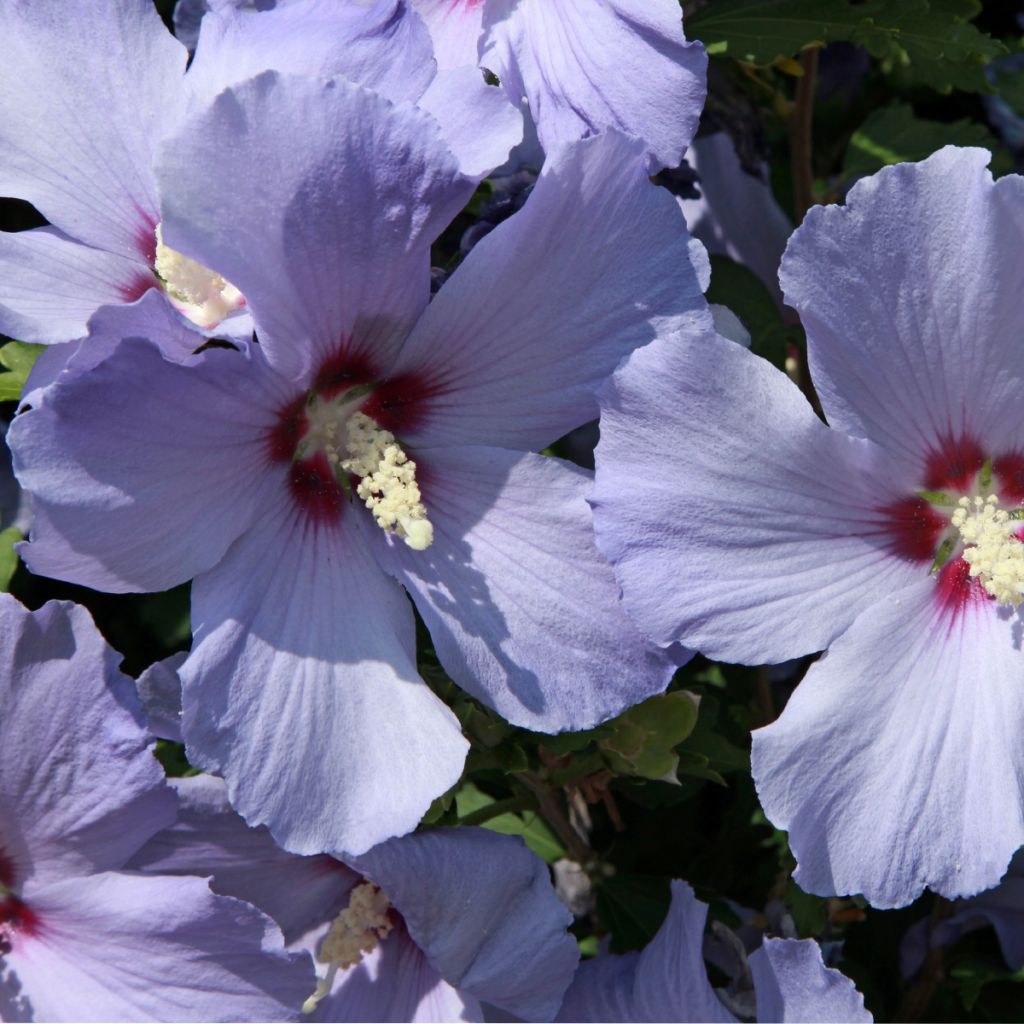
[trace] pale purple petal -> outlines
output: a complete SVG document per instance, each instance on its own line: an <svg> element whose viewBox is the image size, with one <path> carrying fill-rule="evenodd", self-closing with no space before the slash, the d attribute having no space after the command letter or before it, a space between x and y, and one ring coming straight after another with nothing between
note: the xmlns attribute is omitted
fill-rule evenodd
<svg viewBox="0 0 1024 1024"><path fill-rule="evenodd" d="M1013 853L1024 843L1024 755L1019 740L1024 721L1020 616L981 598L950 609L934 577L893 592L864 612L808 672L776 722L753 733L752 769L764 811L775 826L786 831L799 865L794 877L806 891L822 895L862 893L873 906L886 908L910 904L926 886L949 898L970 895L998 884Z"/></svg>
<svg viewBox="0 0 1024 1024"><path fill-rule="evenodd" d="M0 881L27 898L51 881L118 867L153 834L174 821L175 800L151 751L132 681L117 672L118 655L103 641L85 608L54 601L31 613L5 593L0 597L0 650L4 650L4 669L0 674Z"/></svg>
<svg viewBox="0 0 1024 1024"><path fill-rule="evenodd" d="M655 937L641 953L623 956L603 955L581 965L559 1013L559 1021L615 1021L730 1022L735 1019L717 997L709 982L702 952L707 905L696 899L690 885L674 880L668 916Z"/></svg>
<svg viewBox="0 0 1024 1024"><path fill-rule="evenodd" d="M780 260L794 226L774 198L765 167L763 178L748 173L741 165L731 138L725 131L696 139L687 154L687 161L698 173L701 198L680 201L690 230L711 253L723 254L754 272L781 306L782 296L778 279Z"/></svg>
<svg viewBox="0 0 1024 1024"><path fill-rule="evenodd" d="M142 261L80 244L51 227L15 233L0 232L0 329L10 337L33 343L54 344L80 338L86 334L89 319L100 305L132 302L157 282L154 276Z"/></svg>
<svg viewBox="0 0 1024 1024"><path fill-rule="evenodd" d="M394 373L421 376L425 398L422 418L402 430L402 436L422 444L485 444L538 450L596 415L595 389L625 355L666 330L711 322L702 293L707 281L707 263L702 248L688 237L679 205L668 192L651 185L639 163L637 143L612 133L553 152L524 208L481 240L431 303L403 349Z"/></svg>
<svg viewBox="0 0 1024 1024"><path fill-rule="evenodd" d="M523 117L519 110L511 104L502 90L486 83L481 71L474 66L439 71L417 104L433 115L441 125L444 137L456 157L464 174L471 177L482 177L507 160L510 152L523 139Z"/></svg>
<svg viewBox="0 0 1024 1024"><path fill-rule="evenodd" d="M478 1002L471 996L462 994L439 975L422 951L411 938L403 925L399 924L377 949L365 956L360 964L339 973L331 994L321 1002L309 1020L330 1022L427 1022L482 1021L484 1017Z"/></svg>
<svg viewBox="0 0 1024 1024"><path fill-rule="evenodd" d="M819 946L815 941L766 938L762 947L752 954L749 961L756 991L757 1017L758 1022L793 1024L821 1022L840 1024L872 1021L873 1017L865 1008L863 998L850 979L837 970L825 967Z"/></svg>
<svg viewBox="0 0 1024 1024"><path fill-rule="evenodd" d="M294 507L283 487L280 495L268 499L260 519L233 547L218 567L193 581L192 596L193 653L183 667L185 737L191 762L225 777L233 805L253 825L266 823L281 846L298 853L361 852L386 838L412 830L432 801L459 780L467 747L455 717L419 678L415 665L413 615L406 596L373 562L367 537L359 515L347 516L340 525L311 523Z"/></svg>
<svg viewBox="0 0 1024 1024"><path fill-rule="evenodd" d="M202 115L190 119L165 148L161 174L164 209L163 235L167 243L223 275L244 293L269 359L294 379L339 351L366 361L379 376L429 298L429 246L471 195L473 184L461 175L433 117L410 107L396 107L380 96L338 78L327 83L268 73L223 93Z"/></svg>
<svg viewBox="0 0 1024 1024"><path fill-rule="evenodd" d="M421 833L385 843L349 863L380 887L404 919L410 935L442 978L461 992L531 1020L550 1018L555 1013L580 956L575 941L566 930L572 919L555 894L545 864L518 839L482 829L458 828Z"/></svg>
<svg viewBox="0 0 1024 1024"><path fill-rule="evenodd" d="M179 743L183 742L181 734L181 683L178 672L188 653L183 651L150 665L139 677L136 685L150 733L157 737Z"/></svg>
<svg viewBox="0 0 1024 1024"><path fill-rule="evenodd" d="M280 933L271 920L244 902L213 894L200 878L149 877L110 872L89 877L87 884L77 878L48 885L32 902L41 925L34 933L17 937L8 959L37 1020L124 1021L296 1020L302 1002L314 984L312 964L306 955L285 952Z"/></svg>
<svg viewBox="0 0 1024 1024"><path fill-rule="evenodd" d="M435 56L439 69L444 70L469 66L475 67L479 64L478 53L482 30L482 21L486 0L412 0L414 7L426 23L433 42Z"/></svg>
<svg viewBox="0 0 1024 1024"><path fill-rule="evenodd" d="M590 474L558 459L482 447L415 451L417 472L434 528L434 542L426 551L413 551L400 542L391 544L385 563L409 589L426 624L442 664L458 684L514 724L545 732L589 728L667 687L676 665L641 638L622 610L612 569L596 551L589 507Z"/></svg>
<svg viewBox="0 0 1024 1024"><path fill-rule="evenodd" d="M22 198L34 204L51 223L75 239L113 253L150 262L154 247L158 204L152 169L153 156L162 134L178 115L187 51L163 26L151 0L83 0L70 5L60 0L6 0L0 7L0 36L4 41L4 57L0 65L0 194Z"/></svg>
<svg viewBox="0 0 1024 1024"><path fill-rule="evenodd" d="M249 828L228 802L226 786L221 779L207 775L172 780L179 797L179 815L173 826L158 833L129 861L127 867L151 874L179 874L208 876L214 892L248 901L272 917L283 932L289 944L314 927L331 920L346 903L349 891L360 879L340 861L325 855L304 857L286 853L274 841L265 828Z"/></svg>
<svg viewBox="0 0 1024 1024"><path fill-rule="evenodd" d="M83 375L66 374L38 397L38 405L15 418L8 435L21 485L33 495L36 512L31 544L21 550L31 571L110 591L158 591L180 583L218 562L252 517L267 474L267 439L280 405L292 395L256 353L212 349L180 365L168 361L146 340L128 337L110 358Z"/></svg>
<svg viewBox="0 0 1024 1024"><path fill-rule="evenodd" d="M972 437L995 450L1018 443L1021 382L1024 378L1024 347L1020 343L1020 297L1024 287L1024 178L1011 174L994 183L986 167L991 155L985 150L947 147L921 163L890 166L853 187L844 206L815 206L792 238L782 264L781 279L787 303L798 310L807 332L812 374L826 415L834 427L877 441L919 471L928 453L944 441Z"/></svg>
<svg viewBox="0 0 1024 1024"><path fill-rule="evenodd" d="M228 4L207 13L202 21L195 56L185 81L195 102L210 102L220 92L268 69L322 79L339 75L375 91L395 103L418 100L435 75L430 35L407 0L374 0L370 4L319 0L301 0L261 10Z"/></svg>
<svg viewBox="0 0 1024 1024"><path fill-rule="evenodd" d="M675 0L491 0L486 9L480 62L496 74L514 102L526 97L547 154L560 144L613 127L643 140L652 170L678 165L696 130L705 95L706 55L702 44L684 39L680 7Z"/></svg>
<svg viewBox="0 0 1024 1024"><path fill-rule="evenodd" d="M644 632L663 645L677 640L714 658L743 663L777 662L824 648L865 606L922 574L921 562L897 556L893 549L901 537L890 530L900 521L879 511L900 494L900 479L882 449L827 429L787 376L735 343L709 336L668 338L632 355L603 390L594 508L598 545L615 566L626 609Z"/></svg>

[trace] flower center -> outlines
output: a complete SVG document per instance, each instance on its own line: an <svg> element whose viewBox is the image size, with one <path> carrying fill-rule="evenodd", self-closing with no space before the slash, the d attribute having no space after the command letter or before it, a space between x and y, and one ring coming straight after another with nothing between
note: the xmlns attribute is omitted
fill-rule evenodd
<svg viewBox="0 0 1024 1024"><path fill-rule="evenodd" d="M288 430L281 437L299 437L294 449L293 485L297 478L307 490L313 475L323 475L327 478L318 482L318 493L334 487L350 492L349 477L356 477L355 491L384 531L398 535L411 548L418 551L426 549L433 542L433 526L428 517L416 475L417 467L391 432L383 428L360 409L371 384L350 389L336 398L325 398L314 394L287 423ZM309 505L309 494L304 491L301 498Z"/></svg>
<svg viewBox="0 0 1024 1024"><path fill-rule="evenodd" d="M303 1004L302 1012L308 1014L329 993L338 970L349 968L361 962L365 954L372 952L391 931L394 925L390 914L391 906L383 892L371 883L364 881L352 889L347 906L336 916L316 956L317 962L328 965L328 972L318 982L316 990Z"/></svg>
<svg viewBox="0 0 1024 1024"><path fill-rule="evenodd" d="M1024 547L1017 535L1018 520L1000 506L999 498L994 494L986 496L961 497L951 519L952 526L956 528L965 547L962 556L969 566L968 574L979 581L987 592L1000 604L1019 605L1024 595Z"/></svg>
<svg viewBox="0 0 1024 1024"><path fill-rule="evenodd" d="M244 298L237 288L220 275L163 243L161 229L159 224L156 229L157 244L154 269L176 309L199 327L213 328L229 314L245 304Z"/></svg>

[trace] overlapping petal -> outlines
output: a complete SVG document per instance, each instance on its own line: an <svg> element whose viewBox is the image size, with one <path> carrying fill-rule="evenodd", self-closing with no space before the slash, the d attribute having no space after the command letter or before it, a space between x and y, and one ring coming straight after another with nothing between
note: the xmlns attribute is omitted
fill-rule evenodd
<svg viewBox="0 0 1024 1024"><path fill-rule="evenodd" d="M560 144L614 127L644 141L651 170L678 165L696 130L705 95L706 54L701 43L685 41L679 6L674 0L489 0L485 10L480 62L496 74L513 100L527 99L544 149L548 154Z"/></svg>
<svg viewBox="0 0 1024 1024"><path fill-rule="evenodd" d="M117 868L153 834L174 820L175 800L147 746L148 738L132 682L117 671L117 657L101 637L84 608L54 601L31 613L6 593L0 596L0 648L4 653L4 671L0 672L0 854L12 877L0 878L1 882L30 897L53 880Z"/></svg>
<svg viewBox="0 0 1024 1024"><path fill-rule="evenodd" d="M226 88L269 69L319 78L341 76L366 87L395 102L418 100L435 75L430 35L408 0L373 0L369 3L339 3L335 0L300 0L259 9L238 5L220 5L203 16L194 58L186 80L194 100L207 103Z"/></svg>
<svg viewBox="0 0 1024 1024"><path fill-rule="evenodd" d="M781 372L735 343L708 336L667 338L634 354L602 391L601 441L598 445L594 513L599 546L615 567L626 609L644 632L663 645L677 640L714 658L746 663L776 662L824 648L865 606L920 575L920 565L890 555L878 509L900 491L895 465L875 445L830 431L814 414L801 393Z"/></svg>
<svg viewBox="0 0 1024 1024"><path fill-rule="evenodd" d="M707 906L696 899L690 886L674 880L668 916L655 937L641 953L600 956L581 965L558 1015L559 1021L689 1021L730 1022L735 1020L712 990L702 956L702 948Z"/></svg>
<svg viewBox="0 0 1024 1024"><path fill-rule="evenodd" d="M425 552L411 551L401 543L391 544L384 563L412 593L443 665L458 684L516 724L543 731L588 728L665 689L676 665L643 641L622 611L612 570L595 549L589 508L590 474L558 460L483 446L416 451L417 468L434 525L434 542Z"/></svg>
<svg viewBox="0 0 1024 1024"><path fill-rule="evenodd" d="M397 107L376 94L341 79L324 82L269 73L222 93L210 107L195 117L166 146L160 172L164 205L163 237L168 244L223 275L245 294L270 362L294 379L340 350L369 362L380 374L429 298L429 246L470 196L474 184L462 176L432 117L411 107Z"/></svg>
<svg viewBox="0 0 1024 1024"><path fill-rule="evenodd" d="M80 244L53 228L43 228L17 233L0 233L0 329L9 336L33 343L54 344L80 338L86 334L88 321L99 305L131 302L149 288L155 286L156 280L141 261Z"/></svg>
<svg viewBox="0 0 1024 1024"><path fill-rule="evenodd" d="M38 398L38 405L17 417L9 432L16 471L23 486L33 494L36 511L31 543L22 552L32 571L112 591L160 590L179 584L217 563L254 515L266 475L266 440L277 406L292 396L256 353L212 349L180 365L168 361L146 340L128 337L109 359L77 378L62 378Z"/></svg>
<svg viewBox="0 0 1024 1024"><path fill-rule="evenodd" d="M594 390L625 354L671 328L712 322L701 294L707 283L707 263L702 248L688 237L680 209L670 194L650 184L638 159L638 144L613 132L557 150L550 156L525 208L482 239L430 304L403 349L393 373L418 375L430 383L423 420L402 435L418 444L485 444L537 451L597 414Z"/></svg>
<svg viewBox="0 0 1024 1024"><path fill-rule="evenodd" d="M837 970L825 967L819 945L812 940L793 940L766 938L763 944L750 958L750 967L756 991L757 1017L758 1022L793 1022L849 1024L853 1022L870 1022L874 1017L865 1009L863 996L857 991L852 981Z"/></svg>
<svg viewBox="0 0 1024 1024"><path fill-rule="evenodd" d="M261 518L239 539L216 568L195 580L192 591L193 652L182 668L185 737L191 761L226 778L232 803L251 825L267 823L280 845L295 853L360 852L386 838L413 830L431 802L459 779L467 748L455 717L421 680L415 668L413 614L404 593L375 564L358 514L347 515L340 526L318 527L298 513L284 487L261 510Z"/></svg>
<svg viewBox="0 0 1024 1024"><path fill-rule="evenodd" d="M301 1003L314 983L311 961L303 954L288 954L283 948L280 932L267 917L240 901L212 894L204 879L142 876L110 872L92 876L85 886L77 878L53 883L35 897L34 907L46 926L18 943L6 959L18 977L37 1020L121 1021L297 1020Z"/></svg>
<svg viewBox="0 0 1024 1024"><path fill-rule="evenodd" d="M347 894L360 878L337 859L323 855L302 857L282 851L264 827L251 828L230 808L225 782L211 775L172 780L179 799L179 815L173 826L158 833L127 863L129 868L155 874L207 875L215 892L247 901L271 916L282 930L286 942L292 943L310 929L329 920L346 901Z"/></svg>
<svg viewBox="0 0 1024 1024"><path fill-rule="evenodd" d="M444 70L479 65L478 54L482 33L483 17L486 0L412 0L415 8L425 22L430 32L439 69Z"/></svg>
<svg viewBox="0 0 1024 1024"><path fill-rule="evenodd" d="M434 969L453 987L526 1019L546 1019L554 1015L580 956L574 940L566 931L572 917L556 897L545 864L518 839L482 829L462 828L422 833L385 843L349 863L380 887L402 915L410 935Z"/></svg>
<svg viewBox="0 0 1024 1024"><path fill-rule="evenodd" d="M69 6L61 0L11 0L0 6L0 36L4 41L4 59L0 66L0 194L30 200L55 226L73 238L111 253L148 262L153 250L158 203L152 168L155 148L163 131L179 117L187 50L166 30L150 0L84 0Z"/></svg>
<svg viewBox="0 0 1024 1024"><path fill-rule="evenodd" d="M996 449L1019 443L1019 408L1024 386L1024 348L1019 344L1020 295L1024 285L1024 178L1011 174L994 183L986 167L991 155L985 150L947 147L923 162L891 166L855 185L843 206L815 206L788 245L780 275L787 303L798 310L807 332L810 367L826 416L834 427L874 440L920 472L924 458L944 440L971 436Z"/></svg>
<svg viewBox="0 0 1024 1024"><path fill-rule="evenodd" d="M774 825L787 831L798 862L795 878L805 890L823 894L862 893L875 907L894 907L910 903L927 886L947 897L972 895L997 884L1014 852L1024 843L1024 759L1018 739L1024 715L1020 616L984 601L969 602L953 615L937 598L935 580L929 577L896 591L864 611L807 674L776 723L754 732L752 767L761 802Z"/></svg>

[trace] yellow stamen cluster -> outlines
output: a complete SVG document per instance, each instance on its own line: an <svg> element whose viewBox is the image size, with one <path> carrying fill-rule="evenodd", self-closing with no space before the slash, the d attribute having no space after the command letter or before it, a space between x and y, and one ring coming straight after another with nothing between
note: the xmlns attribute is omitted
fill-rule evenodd
<svg viewBox="0 0 1024 1024"><path fill-rule="evenodd" d="M163 243L160 225L156 229L157 246L154 269L164 285L165 289L179 311L195 324L204 327L210 327L218 323L243 303L242 295L237 288L220 275Z"/></svg>
<svg viewBox="0 0 1024 1024"><path fill-rule="evenodd" d="M390 904L383 892L371 883L363 882L352 889L348 903L336 917L322 943L316 958L318 962L329 966L326 975L318 981L316 991L303 1003L302 1012L308 1014L329 993L338 970L349 968L361 962L365 954L372 952L391 931L394 926L389 914Z"/></svg>
<svg viewBox="0 0 1024 1024"><path fill-rule="evenodd" d="M394 435L378 426L376 422L364 414L357 412L350 417L347 423L346 449L349 457L340 461L341 468L361 478L356 490L381 528L398 534L414 550L425 550L433 542L433 527L429 520L415 476L416 466L397 443Z"/></svg>
<svg viewBox="0 0 1024 1024"><path fill-rule="evenodd" d="M1000 604L1019 605L1024 597L1024 546L1016 535L1018 525L1004 509L1000 508L998 496L990 495L986 497L961 497L950 521L957 529L965 545L963 557L968 564L970 576L978 579L989 594Z"/></svg>

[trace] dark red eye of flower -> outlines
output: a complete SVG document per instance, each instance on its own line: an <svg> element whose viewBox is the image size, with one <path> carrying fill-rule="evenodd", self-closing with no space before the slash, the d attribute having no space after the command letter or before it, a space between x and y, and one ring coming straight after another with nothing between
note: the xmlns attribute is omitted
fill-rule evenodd
<svg viewBox="0 0 1024 1024"><path fill-rule="evenodd" d="M329 523L337 521L342 514L344 499L342 488L331 466L322 452L317 452L309 458L294 462L289 478L290 489L296 504L316 523Z"/></svg>
<svg viewBox="0 0 1024 1024"><path fill-rule="evenodd" d="M924 479L925 489L937 491L946 490L967 491L985 462L985 454L977 441L967 435L958 439L948 438L941 439L938 448L929 453L926 460Z"/></svg>
<svg viewBox="0 0 1024 1024"><path fill-rule="evenodd" d="M942 535L948 522L924 499L914 496L893 503L879 510L890 550L895 554L911 561L930 562L934 559Z"/></svg>

